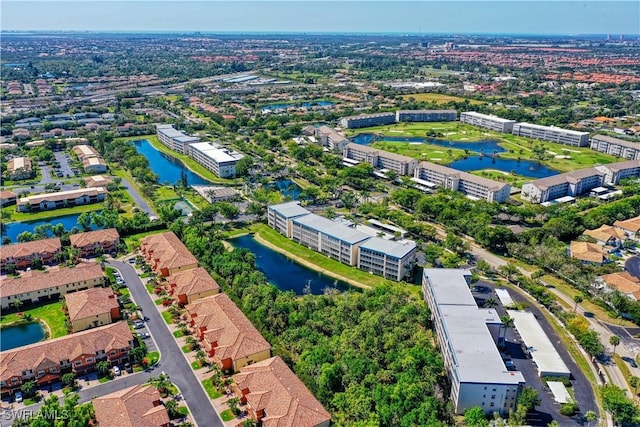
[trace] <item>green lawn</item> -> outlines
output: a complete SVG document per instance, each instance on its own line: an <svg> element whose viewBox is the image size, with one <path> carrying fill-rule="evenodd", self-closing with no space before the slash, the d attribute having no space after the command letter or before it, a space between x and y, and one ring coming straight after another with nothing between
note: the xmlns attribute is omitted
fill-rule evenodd
<svg viewBox="0 0 640 427"><path fill-rule="evenodd" d="M346 279L354 285L363 287L376 286L389 281L381 277L373 275L331 259L319 253L298 244L288 239L266 225L267 224L257 223L251 226L252 231L265 240L277 247L281 250L296 256L314 265L317 269L329 274L333 273Z"/></svg>
<svg viewBox="0 0 640 427"><path fill-rule="evenodd" d="M186 417L189 413L188 408L185 406L180 406L178 409L178 413L179 413L184 417Z"/></svg>
<svg viewBox="0 0 640 427"><path fill-rule="evenodd" d="M211 379L207 379L202 381L203 386L209 397L209 398L213 400L222 396L222 394L218 392L216 388L212 383Z"/></svg>
<svg viewBox="0 0 640 427"><path fill-rule="evenodd" d="M204 366L199 363L201 362L195 361L191 363L191 365L192 369L197 370L203 368Z"/></svg>
<svg viewBox="0 0 640 427"><path fill-rule="evenodd" d="M179 338L185 335L183 333L181 330L177 330L173 332L173 336L176 338Z"/></svg>
<svg viewBox="0 0 640 427"><path fill-rule="evenodd" d="M25 308L21 309L23 314L30 314L33 320L38 320L44 322L48 327L52 334L46 338L57 338L67 335L67 329L65 325L66 316L62 309L62 302L58 301L53 303L40 306L33 308ZM23 318L16 313L11 313L9 314L3 314L0 319L0 325L6 325L17 321L21 321Z"/></svg>
<svg viewBox="0 0 640 427"><path fill-rule="evenodd" d="M133 251L137 249L139 245L141 239L149 235L167 232L167 229L161 229L130 235L120 239L127 245L128 251Z"/></svg>
<svg viewBox="0 0 640 427"><path fill-rule="evenodd" d="M226 422L235 419L235 416L230 409L228 409L220 413L220 418L221 416L222 420Z"/></svg>
<svg viewBox="0 0 640 427"><path fill-rule="evenodd" d="M413 97L417 101L422 101L433 102L437 104L445 104L451 102L463 102L466 100L468 100L470 104L484 104L487 102L455 96L443 94L433 93L420 93L416 94L409 94L401 96L406 100Z"/></svg>
<svg viewBox="0 0 640 427"><path fill-rule="evenodd" d="M17 212L15 206L8 206L1 209L0 215L5 223L21 221L33 221L45 219L49 219L52 224L55 225L55 218L57 217L74 214L79 214L85 212L91 212L104 209L103 203L95 203L91 204L78 206L58 209L38 212Z"/></svg>
<svg viewBox="0 0 640 427"><path fill-rule="evenodd" d="M153 352L151 352L146 355L146 357L149 362L149 364L150 366L154 365L159 361L160 357L160 353L157 351Z"/></svg>
<svg viewBox="0 0 640 427"><path fill-rule="evenodd" d="M168 311L164 311L161 313L163 318L167 324L172 324L173 322L173 320L170 312Z"/></svg>
<svg viewBox="0 0 640 427"><path fill-rule="evenodd" d="M181 349L183 353L188 353L192 351L190 345L187 344L187 345L182 346Z"/></svg>

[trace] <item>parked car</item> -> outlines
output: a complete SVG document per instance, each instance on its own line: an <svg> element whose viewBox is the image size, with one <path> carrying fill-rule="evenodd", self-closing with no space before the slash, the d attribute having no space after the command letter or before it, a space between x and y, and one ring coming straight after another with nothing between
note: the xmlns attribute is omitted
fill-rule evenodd
<svg viewBox="0 0 640 427"><path fill-rule="evenodd" d="M141 332L143 333L139 333L136 335L142 339L146 339L150 338L150 334L146 332Z"/></svg>
<svg viewBox="0 0 640 427"><path fill-rule="evenodd" d="M131 364L127 362L124 366L126 372L129 373L133 373L133 368Z"/></svg>
<svg viewBox="0 0 640 427"><path fill-rule="evenodd" d="M113 368L113 372L115 376L119 376L121 375L121 371L119 367L118 366L114 366Z"/></svg>
<svg viewBox="0 0 640 427"><path fill-rule="evenodd" d="M129 263L134 264L136 261L134 257L130 258L128 260Z"/></svg>
<svg viewBox="0 0 640 427"><path fill-rule="evenodd" d="M135 329L140 329L144 327L145 326L144 321L140 320L135 320L133 323L134 330Z"/></svg>
<svg viewBox="0 0 640 427"><path fill-rule="evenodd" d="M21 392L22 391L16 391L15 394L15 402L19 403L23 401L23 396Z"/></svg>

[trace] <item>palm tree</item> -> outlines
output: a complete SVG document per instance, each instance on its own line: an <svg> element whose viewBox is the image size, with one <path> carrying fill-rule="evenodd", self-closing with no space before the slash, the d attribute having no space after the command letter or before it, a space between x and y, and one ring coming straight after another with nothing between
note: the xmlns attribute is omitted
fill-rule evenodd
<svg viewBox="0 0 640 427"><path fill-rule="evenodd" d="M588 424L586 425L590 426L590 423L593 421L597 420L597 414L593 411L587 411L585 414L585 420L586 420Z"/></svg>
<svg viewBox="0 0 640 427"><path fill-rule="evenodd" d="M106 375L110 368L109 363L108 361L105 360L98 362L96 365L97 370L103 375Z"/></svg>
<svg viewBox="0 0 640 427"><path fill-rule="evenodd" d="M580 295L575 295L573 299L575 303L574 310L573 309L574 313L577 311L578 303L579 305L582 301L583 303L583 297Z"/></svg>
<svg viewBox="0 0 640 427"><path fill-rule="evenodd" d="M15 311L19 311L20 307L22 307L23 303L21 300L15 300L11 305L17 310Z"/></svg>
<svg viewBox="0 0 640 427"><path fill-rule="evenodd" d="M510 263L507 264L498 268L499 271L506 277L509 282L513 282L513 276L514 276L519 272L518 268L514 265Z"/></svg>
<svg viewBox="0 0 640 427"><path fill-rule="evenodd" d="M637 389L639 384L640 386L640 378L636 376L631 376L629 379L629 385L633 387L634 387L634 394L637 394Z"/></svg>
<svg viewBox="0 0 640 427"><path fill-rule="evenodd" d="M165 407L167 411L168 415L170 419L175 419L180 417L180 414L178 410L178 403L174 400L169 400L164 402Z"/></svg>
<svg viewBox="0 0 640 427"><path fill-rule="evenodd" d="M29 397L34 395L36 393L37 389L37 385L35 381L31 380L26 382L21 385L21 390L25 397Z"/></svg>
<svg viewBox="0 0 640 427"><path fill-rule="evenodd" d="M615 354L616 347L620 344L620 339L618 336L614 335L613 334L610 338L609 342L613 347L613 354Z"/></svg>
<svg viewBox="0 0 640 427"><path fill-rule="evenodd" d="M201 349L199 350L198 350L195 356L196 356L196 359L200 365L200 366L204 366L208 364L207 362L206 353Z"/></svg>
<svg viewBox="0 0 640 427"><path fill-rule="evenodd" d="M495 307L497 303L495 299L492 297L490 297L485 301L484 306L490 308Z"/></svg>

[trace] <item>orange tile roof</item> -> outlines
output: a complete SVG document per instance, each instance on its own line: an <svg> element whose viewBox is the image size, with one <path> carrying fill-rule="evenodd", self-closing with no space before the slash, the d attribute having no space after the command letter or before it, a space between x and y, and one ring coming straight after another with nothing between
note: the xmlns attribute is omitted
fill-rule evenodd
<svg viewBox="0 0 640 427"><path fill-rule="evenodd" d="M170 285L175 285L175 295L186 295L188 296L212 290L219 291L220 287L216 281L210 276L206 269L199 267L194 269L181 272L171 276L167 279Z"/></svg>
<svg viewBox="0 0 640 427"><path fill-rule="evenodd" d="M193 264L197 264L197 260L173 232L165 232L167 233L156 234L145 237L141 240L141 244L146 248L147 252L153 252L153 257L158 260L158 267L161 268L173 269L182 267Z"/></svg>
<svg viewBox="0 0 640 427"><path fill-rule="evenodd" d="M271 348L269 344L230 298L222 293L200 299L186 306L190 315L197 315L193 319L197 328L205 328L204 337L211 343L218 342L214 353L222 360L229 359L236 360L262 352Z"/></svg>
<svg viewBox="0 0 640 427"><path fill-rule="evenodd" d="M100 397L96 398L92 401L95 412L95 417L99 426L135 427L159 427L168 424L170 420L164 405L153 406L160 400L160 395L157 389L151 385L137 385Z"/></svg>
<svg viewBox="0 0 640 427"><path fill-rule="evenodd" d="M266 415L262 420L262 425L266 427L313 427L329 421L332 417L301 381L289 368L280 357L276 356L272 358L243 367L240 373L232 376L238 388L244 393L248 403L255 412L263 410Z"/></svg>
<svg viewBox="0 0 640 427"><path fill-rule="evenodd" d="M17 193L7 190L4 190L0 191L0 199L6 199L15 198L17 197Z"/></svg>
<svg viewBox="0 0 640 427"><path fill-rule="evenodd" d="M585 230L583 234L592 237L597 240L603 242L607 242L614 239L617 240L622 240L626 239L625 233L618 229L612 226L606 225L602 225L600 228L592 230Z"/></svg>
<svg viewBox="0 0 640 427"><path fill-rule="evenodd" d="M572 257L584 261L600 263L604 262L605 257L604 254L604 250L598 245L593 243L578 241L572 241L570 245L570 251Z"/></svg>
<svg viewBox="0 0 640 427"><path fill-rule="evenodd" d="M92 288L87 290L70 293L65 295L65 299L69 317L71 321L93 317L106 313L110 313L112 309L118 309L119 305L112 288Z"/></svg>
<svg viewBox="0 0 640 427"><path fill-rule="evenodd" d="M104 350L108 355L109 351L130 347L133 337L126 321L120 322L84 331L58 338L20 347L0 353L0 380L6 381L13 377L21 377L24 370L32 369L33 371L59 365L61 361L67 360L71 361L83 355L91 355L95 356L98 351Z"/></svg>
<svg viewBox="0 0 640 427"><path fill-rule="evenodd" d="M4 245L0 247L0 257L4 260L11 258L30 256L35 254L50 253L54 253L60 251L62 246L60 238L53 238L49 239L44 239L27 242L8 245Z"/></svg>
<svg viewBox="0 0 640 427"><path fill-rule="evenodd" d="M17 278L6 278L0 282L0 294L4 297L47 289L58 286L92 280L105 276L99 264L95 263L82 263L73 268L65 267L62 268L58 267L50 268L45 272L34 270L22 274Z"/></svg>
<svg viewBox="0 0 640 427"><path fill-rule="evenodd" d="M614 226L634 233L638 233L640 230L640 216L636 216L638 217L631 218L623 221L616 221L614 222Z"/></svg>
<svg viewBox="0 0 640 427"><path fill-rule="evenodd" d="M608 274L602 276L602 280L609 286L617 290L622 293L627 294L631 294L640 291L640 278L633 276L627 272L619 272L617 273Z"/></svg>
<svg viewBox="0 0 640 427"><path fill-rule="evenodd" d="M102 175L96 175L84 178L84 180L87 184L88 187L105 187L113 182L113 180L109 178Z"/></svg>
<svg viewBox="0 0 640 427"><path fill-rule="evenodd" d="M115 241L119 239L119 234L115 228L108 229L98 230L74 234L70 234L70 242L72 246L78 247L82 247L93 244L98 243L102 244L109 243Z"/></svg>

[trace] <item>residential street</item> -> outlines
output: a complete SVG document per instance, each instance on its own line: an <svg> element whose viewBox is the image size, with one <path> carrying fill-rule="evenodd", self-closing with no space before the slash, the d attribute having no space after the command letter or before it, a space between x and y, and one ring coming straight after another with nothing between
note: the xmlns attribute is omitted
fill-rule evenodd
<svg viewBox="0 0 640 427"><path fill-rule="evenodd" d="M154 211L152 209L140 194L137 190L126 178L122 178L121 184L132 197L137 207L142 211L150 215L154 215Z"/></svg>

